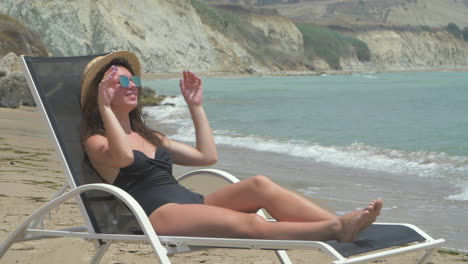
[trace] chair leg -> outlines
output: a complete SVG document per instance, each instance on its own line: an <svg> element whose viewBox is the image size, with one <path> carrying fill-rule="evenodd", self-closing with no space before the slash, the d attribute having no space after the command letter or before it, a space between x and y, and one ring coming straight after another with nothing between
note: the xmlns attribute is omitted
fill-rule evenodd
<svg viewBox="0 0 468 264"><path fill-rule="evenodd" d="M418 262L417 264L426 264L428 260L432 257L433 253L435 253L436 250L438 250L438 248L431 248L433 249L429 249L421 258Z"/></svg>
<svg viewBox="0 0 468 264"><path fill-rule="evenodd" d="M292 264L291 260L290 259L285 250L275 250L275 253L282 264ZM261 216L265 219L269 221L277 221L273 219L272 220L268 220L267 216L266 218L266 212L268 212L264 209L261 209L256 213Z"/></svg>
<svg viewBox="0 0 468 264"><path fill-rule="evenodd" d="M90 264L98 264L101 260L107 250L108 250L112 243L112 241L107 241L107 242L100 246L100 247L97 251L94 257L91 259Z"/></svg>
<svg viewBox="0 0 468 264"><path fill-rule="evenodd" d="M11 246L12 245L14 240L12 240L14 239L9 237L7 240L6 240L1 244L0 245L0 259L1 259Z"/></svg>
<svg viewBox="0 0 468 264"><path fill-rule="evenodd" d="M275 250L275 253L282 264L292 264L291 260L290 259L285 250Z"/></svg>
<svg viewBox="0 0 468 264"><path fill-rule="evenodd" d="M25 226L19 226L8 236L6 240L3 241L0 245L0 259L1 259L11 246L15 243L23 240L25 236L26 228Z"/></svg>

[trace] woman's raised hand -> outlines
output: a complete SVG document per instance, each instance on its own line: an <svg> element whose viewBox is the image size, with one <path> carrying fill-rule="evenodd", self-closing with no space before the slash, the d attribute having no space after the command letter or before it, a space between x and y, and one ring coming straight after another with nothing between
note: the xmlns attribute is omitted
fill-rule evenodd
<svg viewBox="0 0 468 264"><path fill-rule="evenodd" d="M203 93L202 86L202 80L193 73L189 71L183 71L183 79L180 80L180 88L186 102L189 106L198 106L202 104L202 97Z"/></svg>
<svg viewBox="0 0 468 264"><path fill-rule="evenodd" d="M117 66L112 65L108 70L104 75L104 76L99 84L99 86L98 103L100 107L108 107L110 106L114 96L115 92L115 88L117 84L117 77L116 79L117 71Z"/></svg>

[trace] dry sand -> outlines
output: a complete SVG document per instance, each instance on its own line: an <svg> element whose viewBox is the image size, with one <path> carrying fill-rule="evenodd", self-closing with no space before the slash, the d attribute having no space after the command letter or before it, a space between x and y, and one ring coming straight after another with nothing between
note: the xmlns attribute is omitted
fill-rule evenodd
<svg viewBox="0 0 468 264"><path fill-rule="evenodd" d="M46 203L57 191L65 181L60 163L57 158L53 145L50 140L41 114L34 108L22 107L16 110L0 108L0 224L0 241L4 241L10 232L38 208ZM22 263L87 263L95 253L95 249L92 243L78 238L59 238L25 242L14 244L0 261L5 264ZM222 249L212 249L208 250L181 254L171 257L172 263L253 263L258 264L279 263L274 253L269 251ZM149 246L143 243L115 243L104 257L102 263L157 263ZM71 200L59 207L58 211L53 211L51 220L44 221L45 227L56 228L64 228L83 225L75 202ZM294 263L330 263L331 259L326 255L314 250L308 251L289 251L290 256ZM430 261L435 264L450 263L468 263L468 255L444 250L440 250ZM380 263L415 263L416 259L421 253L416 253L380 261Z"/></svg>

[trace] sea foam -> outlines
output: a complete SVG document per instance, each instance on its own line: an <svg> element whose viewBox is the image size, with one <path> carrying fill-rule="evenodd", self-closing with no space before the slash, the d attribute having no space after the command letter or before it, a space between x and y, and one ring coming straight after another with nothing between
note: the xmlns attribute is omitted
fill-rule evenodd
<svg viewBox="0 0 468 264"><path fill-rule="evenodd" d="M468 201L468 187L466 184L465 187L463 191L461 193L453 195L448 196L447 199L451 200L462 201Z"/></svg>

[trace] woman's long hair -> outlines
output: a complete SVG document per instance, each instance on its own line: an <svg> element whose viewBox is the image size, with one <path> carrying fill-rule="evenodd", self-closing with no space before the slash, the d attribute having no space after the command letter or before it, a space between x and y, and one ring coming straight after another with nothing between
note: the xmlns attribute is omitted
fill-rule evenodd
<svg viewBox="0 0 468 264"><path fill-rule="evenodd" d="M84 103L82 106L81 133L81 141L83 146L88 138L93 135L98 134L106 137L106 133L100 112L98 106L98 86L106 71L113 65L121 66L126 68L134 75L134 71L126 61L121 59L114 59L96 75L91 84L91 86L85 98ZM139 93L137 107L130 112L129 116L132 130L136 132L145 139L155 146L161 146L163 134L146 126L142 113L142 107L140 104L141 96L141 87L138 87Z"/></svg>

